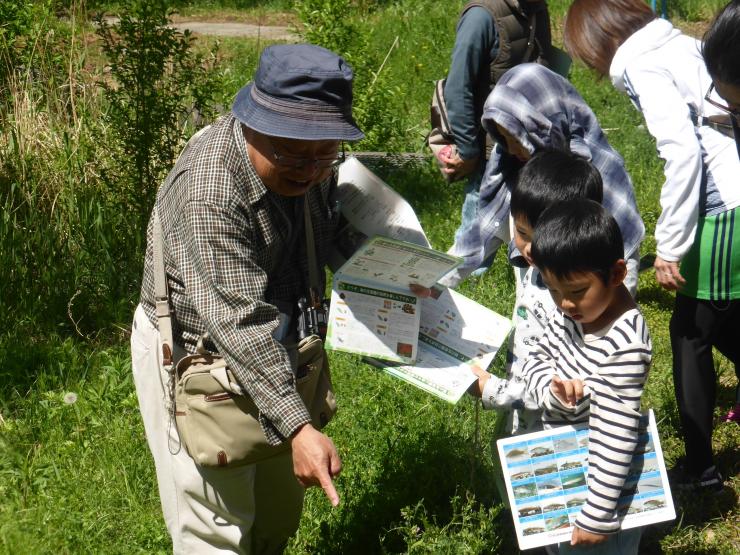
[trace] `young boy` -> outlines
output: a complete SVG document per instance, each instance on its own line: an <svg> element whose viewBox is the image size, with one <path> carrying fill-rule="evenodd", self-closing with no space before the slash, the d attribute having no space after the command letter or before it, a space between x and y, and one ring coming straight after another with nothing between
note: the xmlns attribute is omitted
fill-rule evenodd
<svg viewBox="0 0 740 555"><path fill-rule="evenodd" d="M531 352L522 370L527 384L526 392L543 411L542 420L545 427L589 422L589 467L587 500L577 518L570 545L561 543L559 553L571 552L572 546L601 544L599 553L637 553L641 529L621 531L617 513L617 503L637 445L640 401L652 356L651 341L644 319L623 282L627 271L621 234L615 220L597 203L587 200L577 200L552 206L542 214L536 228L530 252L531 260L538 268L557 308L535 350Z"/></svg>
<svg viewBox="0 0 740 555"><path fill-rule="evenodd" d="M506 429L498 431L507 435L531 432L541 428L541 411L533 402L524 398L525 384L521 371L526 356L537 344L545 329L546 324L556 307L542 280L540 273L531 263L530 248L533 232L543 211L555 203L582 198L602 202L602 181L600 173L590 162L568 153L552 151L536 154L521 170L511 196L510 208L513 221L514 246L509 255L514 271L518 272L516 300L513 312L514 331L510 339L507 364L507 379L500 378L480 369L475 370L480 380L471 388L471 393L482 398L484 408L508 411L507 419L502 419Z"/></svg>

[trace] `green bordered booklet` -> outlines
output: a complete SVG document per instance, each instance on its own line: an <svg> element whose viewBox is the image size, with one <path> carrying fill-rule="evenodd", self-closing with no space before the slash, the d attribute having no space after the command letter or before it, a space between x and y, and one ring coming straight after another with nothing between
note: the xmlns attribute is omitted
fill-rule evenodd
<svg viewBox="0 0 740 555"><path fill-rule="evenodd" d="M442 277L461 263L462 259L415 244L384 237L374 237L357 250L347 262L334 274L326 344L327 348L396 362L413 363L417 360L420 319L420 298L411 291L410 284L416 284L429 289Z"/></svg>
<svg viewBox="0 0 740 555"><path fill-rule="evenodd" d="M490 365L500 347L504 345L512 327L512 321L454 291L440 286L434 286L430 297L421 299L421 319L419 331L419 346L417 360L413 365L398 363L394 364L371 359L371 363L380 367L388 373L450 403L456 403L476 379L471 366L476 365L484 369Z"/></svg>

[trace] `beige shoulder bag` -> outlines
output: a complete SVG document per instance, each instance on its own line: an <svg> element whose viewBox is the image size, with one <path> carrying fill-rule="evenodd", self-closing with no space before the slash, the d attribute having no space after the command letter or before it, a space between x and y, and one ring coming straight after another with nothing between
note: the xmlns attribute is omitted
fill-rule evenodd
<svg viewBox="0 0 740 555"><path fill-rule="evenodd" d="M291 446L288 440L276 446L268 444L259 422L259 410L249 395L240 385L222 357L208 352L204 347L205 337L200 338L196 354L184 357L174 366L172 359L173 344L170 307L165 274L161 223L155 209L154 218L154 257L155 291L158 322L163 344L164 365L172 375L172 405L180 440L197 465L205 467L232 467L256 463L286 451ZM295 377L296 388L310 413L314 427L321 429L330 421L336 411L336 402L332 387L328 359L320 336L310 335L291 348L298 350ZM311 298L318 290L318 270L308 202L304 200L304 216L309 264Z"/></svg>

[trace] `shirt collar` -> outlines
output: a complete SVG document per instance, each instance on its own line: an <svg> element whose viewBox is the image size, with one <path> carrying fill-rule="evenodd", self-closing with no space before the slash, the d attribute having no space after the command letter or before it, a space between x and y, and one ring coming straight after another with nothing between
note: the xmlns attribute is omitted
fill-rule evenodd
<svg viewBox="0 0 740 555"><path fill-rule="evenodd" d="M247 147L247 141L243 129L243 125L239 120L232 116L233 120L233 136L239 156L242 160L244 165L247 183L246 190L247 198L250 205L254 205L260 202L267 194L268 190L257 173L249 158Z"/></svg>

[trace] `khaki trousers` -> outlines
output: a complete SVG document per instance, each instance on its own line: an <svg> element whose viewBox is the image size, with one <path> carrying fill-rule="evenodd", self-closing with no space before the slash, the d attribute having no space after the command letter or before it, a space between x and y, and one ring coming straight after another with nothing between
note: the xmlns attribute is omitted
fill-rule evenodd
<svg viewBox="0 0 740 555"><path fill-rule="evenodd" d="M262 463L231 469L198 469L180 442L176 427L169 414L168 378L161 365L161 342L158 330L151 323L140 305L135 312L131 338L132 370L147 440L155 465L161 503L166 525L172 539L174 553L205 555L224 552L254 554L282 553L291 535L297 530L302 509L304 490L293 475L291 450ZM176 347L175 360L186 354Z"/></svg>

